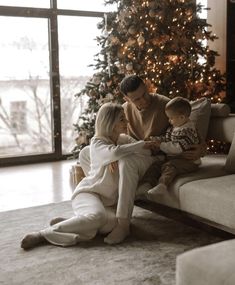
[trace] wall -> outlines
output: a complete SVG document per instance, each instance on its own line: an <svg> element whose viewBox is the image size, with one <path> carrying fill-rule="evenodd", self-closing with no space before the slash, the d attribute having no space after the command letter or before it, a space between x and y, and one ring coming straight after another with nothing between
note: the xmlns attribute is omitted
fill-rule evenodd
<svg viewBox="0 0 235 285"><path fill-rule="evenodd" d="M226 35L227 13L227 0L208 0L208 7L211 8L208 12L208 23L212 25L211 29L213 33L214 33L220 38L209 44L210 48L217 51L220 55L216 60L216 68L218 68L222 72L226 72L226 40L227 42Z"/></svg>

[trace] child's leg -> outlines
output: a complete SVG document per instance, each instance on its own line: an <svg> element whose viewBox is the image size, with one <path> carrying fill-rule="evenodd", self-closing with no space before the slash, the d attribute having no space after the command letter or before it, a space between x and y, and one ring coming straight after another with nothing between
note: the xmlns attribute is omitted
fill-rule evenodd
<svg viewBox="0 0 235 285"><path fill-rule="evenodd" d="M159 178L161 173L161 167L163 162L159 160L156 160L147 170L141 180L137 189L137 195L142 195L147 193L149 189L150 189L157 184Z"/></svg>
<svg viewBox="0 0 235 285"><path fill-rule="evenodd" d="M170 184L177 175L192 172L198 169L198 165L194 164L192 161L184 159L177 158L173 158L167 162L162 165L161 176L160 176L158 185L149 190L148 193L150 195L160 194L165 192Z"/></svg>
<svg viewBox="0 0 235 285"><path fill-rule="evenodd" d="M149 190L148 192L148 196L153 196L157 194L162 194L167 190L167 186L169 185L176 175L177 172L175 167L171 163L171 161L167 161L169 162L164 163L161 168L161 175L158 182L158 185L157 185Z"/></svg>

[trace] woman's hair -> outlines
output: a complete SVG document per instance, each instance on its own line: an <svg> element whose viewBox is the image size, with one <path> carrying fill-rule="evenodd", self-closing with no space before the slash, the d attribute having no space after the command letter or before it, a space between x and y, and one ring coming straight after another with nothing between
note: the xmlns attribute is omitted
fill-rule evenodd
<svg viewBox="0 0 235 285"><path fill-rule="evenodd" d="M168 110L181 115L186 115L184 116L189 117L191 113L191 107L190 103L186 98L180 97L175 97L167 103L165 108L166 112Z"/></svg>
<svg viewBox="0 0 235 285"><path fill-rule="evenodd" d="M144 82L139 76L135 75L128 75L121 81L120 86L120 90L122 94L127 95L128 92L132 92L138 89L141 84L144 84Z"/></svg>
<svg viewBox="0 0 235 285"><path fill-rule="evenodd" d="M123 111L123 107L119 104L109 102L102 105L98 112L96 117L95 128L95 136L109 137L112 135L114 127L120 116L122 111Z"/></svg>

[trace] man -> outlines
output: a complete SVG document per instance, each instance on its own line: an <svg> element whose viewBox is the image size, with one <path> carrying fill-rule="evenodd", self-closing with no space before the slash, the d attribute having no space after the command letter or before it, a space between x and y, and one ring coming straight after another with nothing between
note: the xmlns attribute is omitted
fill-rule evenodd
<svg viewBox="0 0 235 285"><path fill-rule="evenodd" d="M164 132L169 125L168 119L165 113L165 106L168 102L170 98L157 94L149 94L146 86L142 79L136 75L130 75L125 77L120 84L120 90L122 93L126 102L123 105L126 117L128 121L128 134L138 140L143 140L150 139L151 136L159 136L164 133ZM160 172L160 166L162 162L161 157L157 155L144 157L139 155L131 155L119 160L118 166L120 175L119 178L119 194L116 215L118 219L117 225L105 240L110 244L115 244L124 240L129 233L129 229L130 221L133 209L137 186L139 181L153 162L159 161L159 173L156 173L153 178L154 180L158 179ZM89 147L85 147L80 153L79 160L85 174L87 174L89 170ZM190 151L184 152L184 158L193 159L200 157L202 152L202 148L201 145L197 145Z"/></svg>

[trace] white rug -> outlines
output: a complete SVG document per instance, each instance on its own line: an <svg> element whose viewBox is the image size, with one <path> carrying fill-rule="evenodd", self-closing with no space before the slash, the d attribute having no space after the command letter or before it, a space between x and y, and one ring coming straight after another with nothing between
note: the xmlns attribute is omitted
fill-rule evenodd
<svg viewBox="0 0 235 285"><path fill-rule="evenodd" d="M129 285L175 285L175 261L177 255L187 250L222 240L208 234L136 207L134 213L131 235L126 241L119 245L110 246L103 243L103 237L99 237L88 243L83 243L73 247L65 248L48 245L38 247L29 251L25 251L20 248L20 240L26 233L46 227L50 219L57 216L63 216L67 217L72 214L69 202L53 204L0 213L0 284L9 285L45 285L49 284L66 285L112 285L116 284Z"/></svg>

